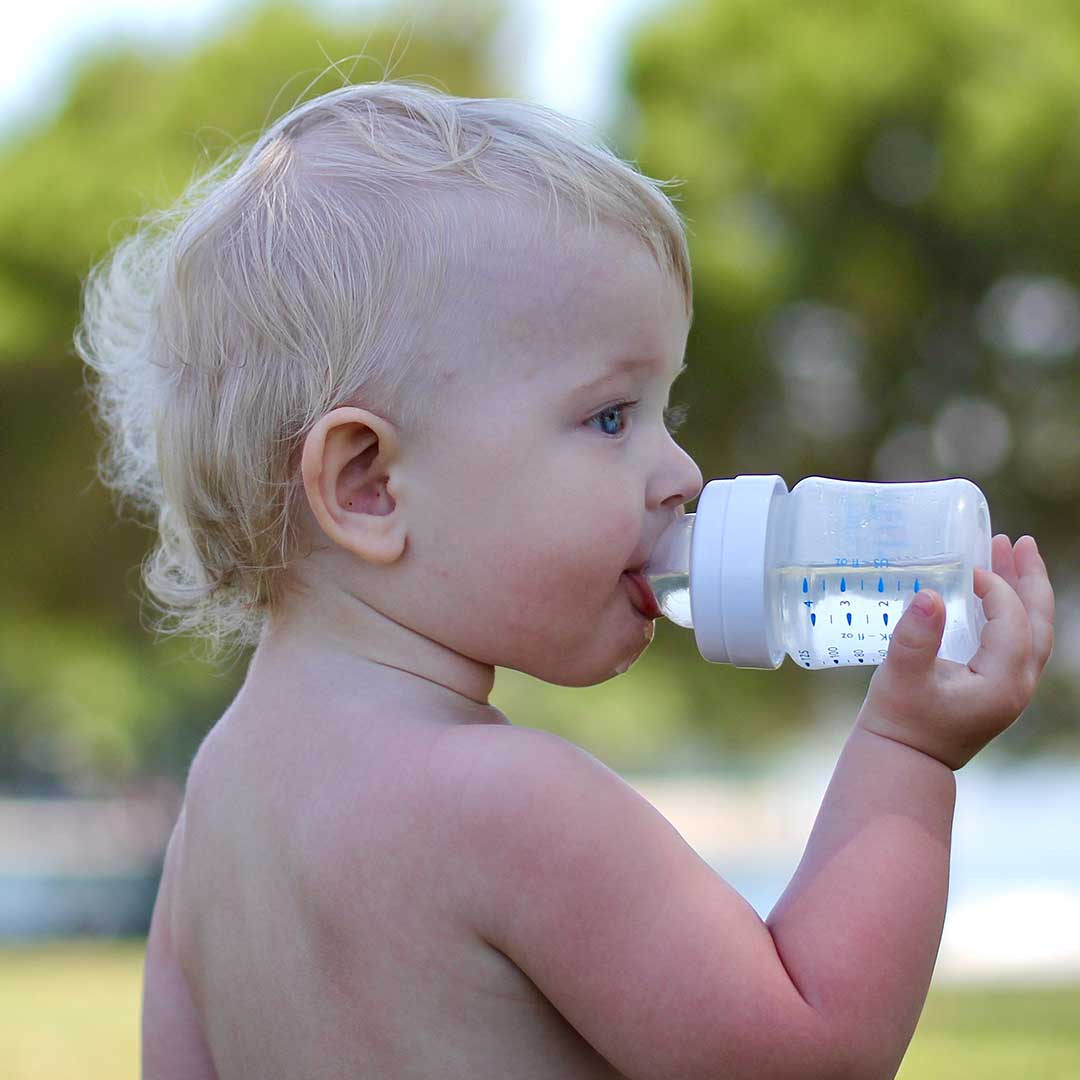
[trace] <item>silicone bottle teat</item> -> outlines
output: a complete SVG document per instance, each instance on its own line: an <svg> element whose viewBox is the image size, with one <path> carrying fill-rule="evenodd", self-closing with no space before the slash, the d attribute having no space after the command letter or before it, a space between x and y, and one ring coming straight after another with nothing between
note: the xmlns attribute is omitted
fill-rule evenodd
<svg viewBox="0 0 1080 1080"><path fill-rule="evenodd" d="M689 584L691 543L695 514L687 513L676 519L661 535L650 559L642 571L652 590L663 615L676 624L685 628L693 628Z"/></svg>

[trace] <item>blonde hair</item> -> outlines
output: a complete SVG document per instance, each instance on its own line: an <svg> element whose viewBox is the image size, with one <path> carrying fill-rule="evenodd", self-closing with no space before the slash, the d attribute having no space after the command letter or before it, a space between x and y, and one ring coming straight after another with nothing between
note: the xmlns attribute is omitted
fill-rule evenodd
<svg viewBox="0 0 1080 1080"><path fill-rule="evenodd" d="M481 241L479 222L499 208L488 191L558 213L560 198L593 228L597 220L630 229L680 285L692 316L691 272L683 222L663 186L624 161L578 122L538 104L513 99L456 97L407 79L345 85L295 107L270 126L250 148L236 148L194 181L173 207L144 214L134 232L88 272L74 347L99 377L89 392L107 442L97 468L102 482L157 518L157 542L142 564L143 579L159 610L157 632L194 634L221 648L255 646L284 589L284 571L299 545L298 515L305 495L298 464L304 437L322 415L341 404L359 404L419 438L438 403L432 389L440 351L422 347L441 293L450 251L467 251ZM469 217L445 195L481 196Z"/></svg>

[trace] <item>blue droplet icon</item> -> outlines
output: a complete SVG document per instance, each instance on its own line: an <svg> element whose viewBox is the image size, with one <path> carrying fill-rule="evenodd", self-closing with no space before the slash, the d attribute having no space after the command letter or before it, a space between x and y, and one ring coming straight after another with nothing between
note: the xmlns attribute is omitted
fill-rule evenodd
<svg viewBox="0 0 1080 1080"><path fill-rule="evenodd" d="M852 616L851 613L847 613L846 617L847 619L847 625L851 625L852 620Z"/></svg>
<svg viewBox="0 0 1080 1080"><path fill-rule="evenodd" d="M817 624L816 623L816 614L812 613L811 614L811 620L812 626Z"/></svg>
<svg viewBox="0 0 1080 1080"><path fill-rule="evenodd" d="M917 593L920 589L920 584L918 579L916 577L914 584L914 591Z"/></svg>
<svg viewBox="0 0 1080 1080"><path fill-rule="evenodd" d="M840 586L841 592L846 591L846 578L841 578Z"/></svg>
<svg viewBox="0 0 1080 1080"><path fill-rule="evenodd" d="M808 580L804 577L802 584L802 589L803 593L808 593Z"/></svg>
<svg viewBox="0 0 1080 1080"><path fill-rule="evenodd" d="M888 614L884 612L883 617L883 618L885 625L888 625Z"/></svg>
<svg viewBox="0 0 1080 1080"><path fill-rule="evenodd" d="M879 577L879 580L877 588L879 592L883 592L884 588L883 579Z"/></svg>

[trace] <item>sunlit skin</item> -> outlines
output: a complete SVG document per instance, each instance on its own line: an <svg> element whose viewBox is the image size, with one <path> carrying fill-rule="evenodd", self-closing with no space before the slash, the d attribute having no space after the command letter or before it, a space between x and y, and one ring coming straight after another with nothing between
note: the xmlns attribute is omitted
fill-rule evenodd
<svg viewBox="0 0 1080 1080"><path fill-rule="evenodd" d="M570 687L599 683L626 669L647 646L652 626L633 604L622 571L646 560L660 534L702 486L701 472L667 433L662 417L689 325L677 287L626 237L571 234L534 251L515 246L462 274L439 334L460 351L442 387L436 428L412 442L375 414L343 407L322 418L306 440L302 465L316 552L295 567L302 584L258 647L239 696L199 749L164 869L149 945L143 1022L161 1067L145 1076L280 1078L329 1074L607 1080L628 1076L894 1076L925 1001L945 915L956 770L1024 710L1053 647L1054 596L1034 541L994 537L993 571L973 575L989 623L968 666L938 660L945 605L921 622L911 608L903 615L842 751L797 872L764 922L629 785L574 745L513 724L487 701L497 665ZM575 391L627 355L651 365ZM176 1072L181 1045L199 1065ZM639 402L627 418L610 410L621 401Z"/></svg>

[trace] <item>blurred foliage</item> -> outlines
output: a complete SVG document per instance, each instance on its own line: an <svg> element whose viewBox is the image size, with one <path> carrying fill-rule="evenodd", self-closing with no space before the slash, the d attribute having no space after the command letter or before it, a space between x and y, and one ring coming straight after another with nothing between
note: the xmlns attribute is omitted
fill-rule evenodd
<svg viewBox="0 0 1080 1080"><path fill-rule="evenodd" d="M1080 266L1080 189L1073 181L1080 163L1080 11L1065 0L1042 0L1019 8L998 0L919 0L910 4L728 0L668 8L636 37L627 65L628 104L622 121L648 171L685 177L682 206L694 233L696 309L691 370L714 392L695 394L695 413L711 411L693 435L735 473L780 471L792 481L808 467L858 479L933 479L948 474L948 459L929 471L916 461L885 476L872 464L884 438L899 424L927 420L957 393L985 395L1003 407L1021 434L1029 421L1075 420L1080 392L1076 347L1051 355L1025 355L979 333L990 288L1008 275L1055 275L1071 283ZM1075 546L1080 477L1053 460L1026 461L1019 434L1014 457L988 473L973 454L968 472L987 489L996 526L1017 535L1027 530ZM847 374L787 340L774 316L799 302L832 310L837 361L852 361L863 394L854 398L835 387L837 403L859 405L853 418L832 407L790 409L799 379L843 382Z"/></svg>
<svg viewBox="0 0 1080 1080"><path fill-rule="evenodd" d="M969 475L988 496L995 531L1036 534L1058 591L1059 615L1080 605L1077 528L1080 505L1080 304L1074 286L1080 265L1080 11L1070 1L916 0L902 7L879 0L717 0L665 6L635 34L624 62L621 111L609 136L619 152L652 176L684 178L676 197L690 224L696 293L687 372L676 389L694 404L683 442L706 476L780 472L791 486L806 474L891 481ZM418 76L458 95L517 95L495 75L494 50L508 48L502 4L461 0L335 21L286 4L248 5L212 41L183 54L150 42L87 54L57 115L0 145L0 450L9 481L0 546L5 565L0 666L0 786L93 788L161 768L182 779L195 746L238 688L244 665L215 673L179 642L154 643L140 622L138 564L151 545L147 526L120 515L94 476L100 438L90 419L81 365L70 346L84 273L149 209L168 203L233 141L248 141L296 102L349 81ZM871 673L808 674L787 663L775 673L703 664L689 633L663 623L648 656L622 677L585 690L548 686L518 672L500 670L493 700L518 723L557 729L628 770L698 762L716 754L757 753L826 709L856 708ZM1034 703L996 748L1077 747L1070 723L1080 701L1080 654L1059 647Z"/></svg>

